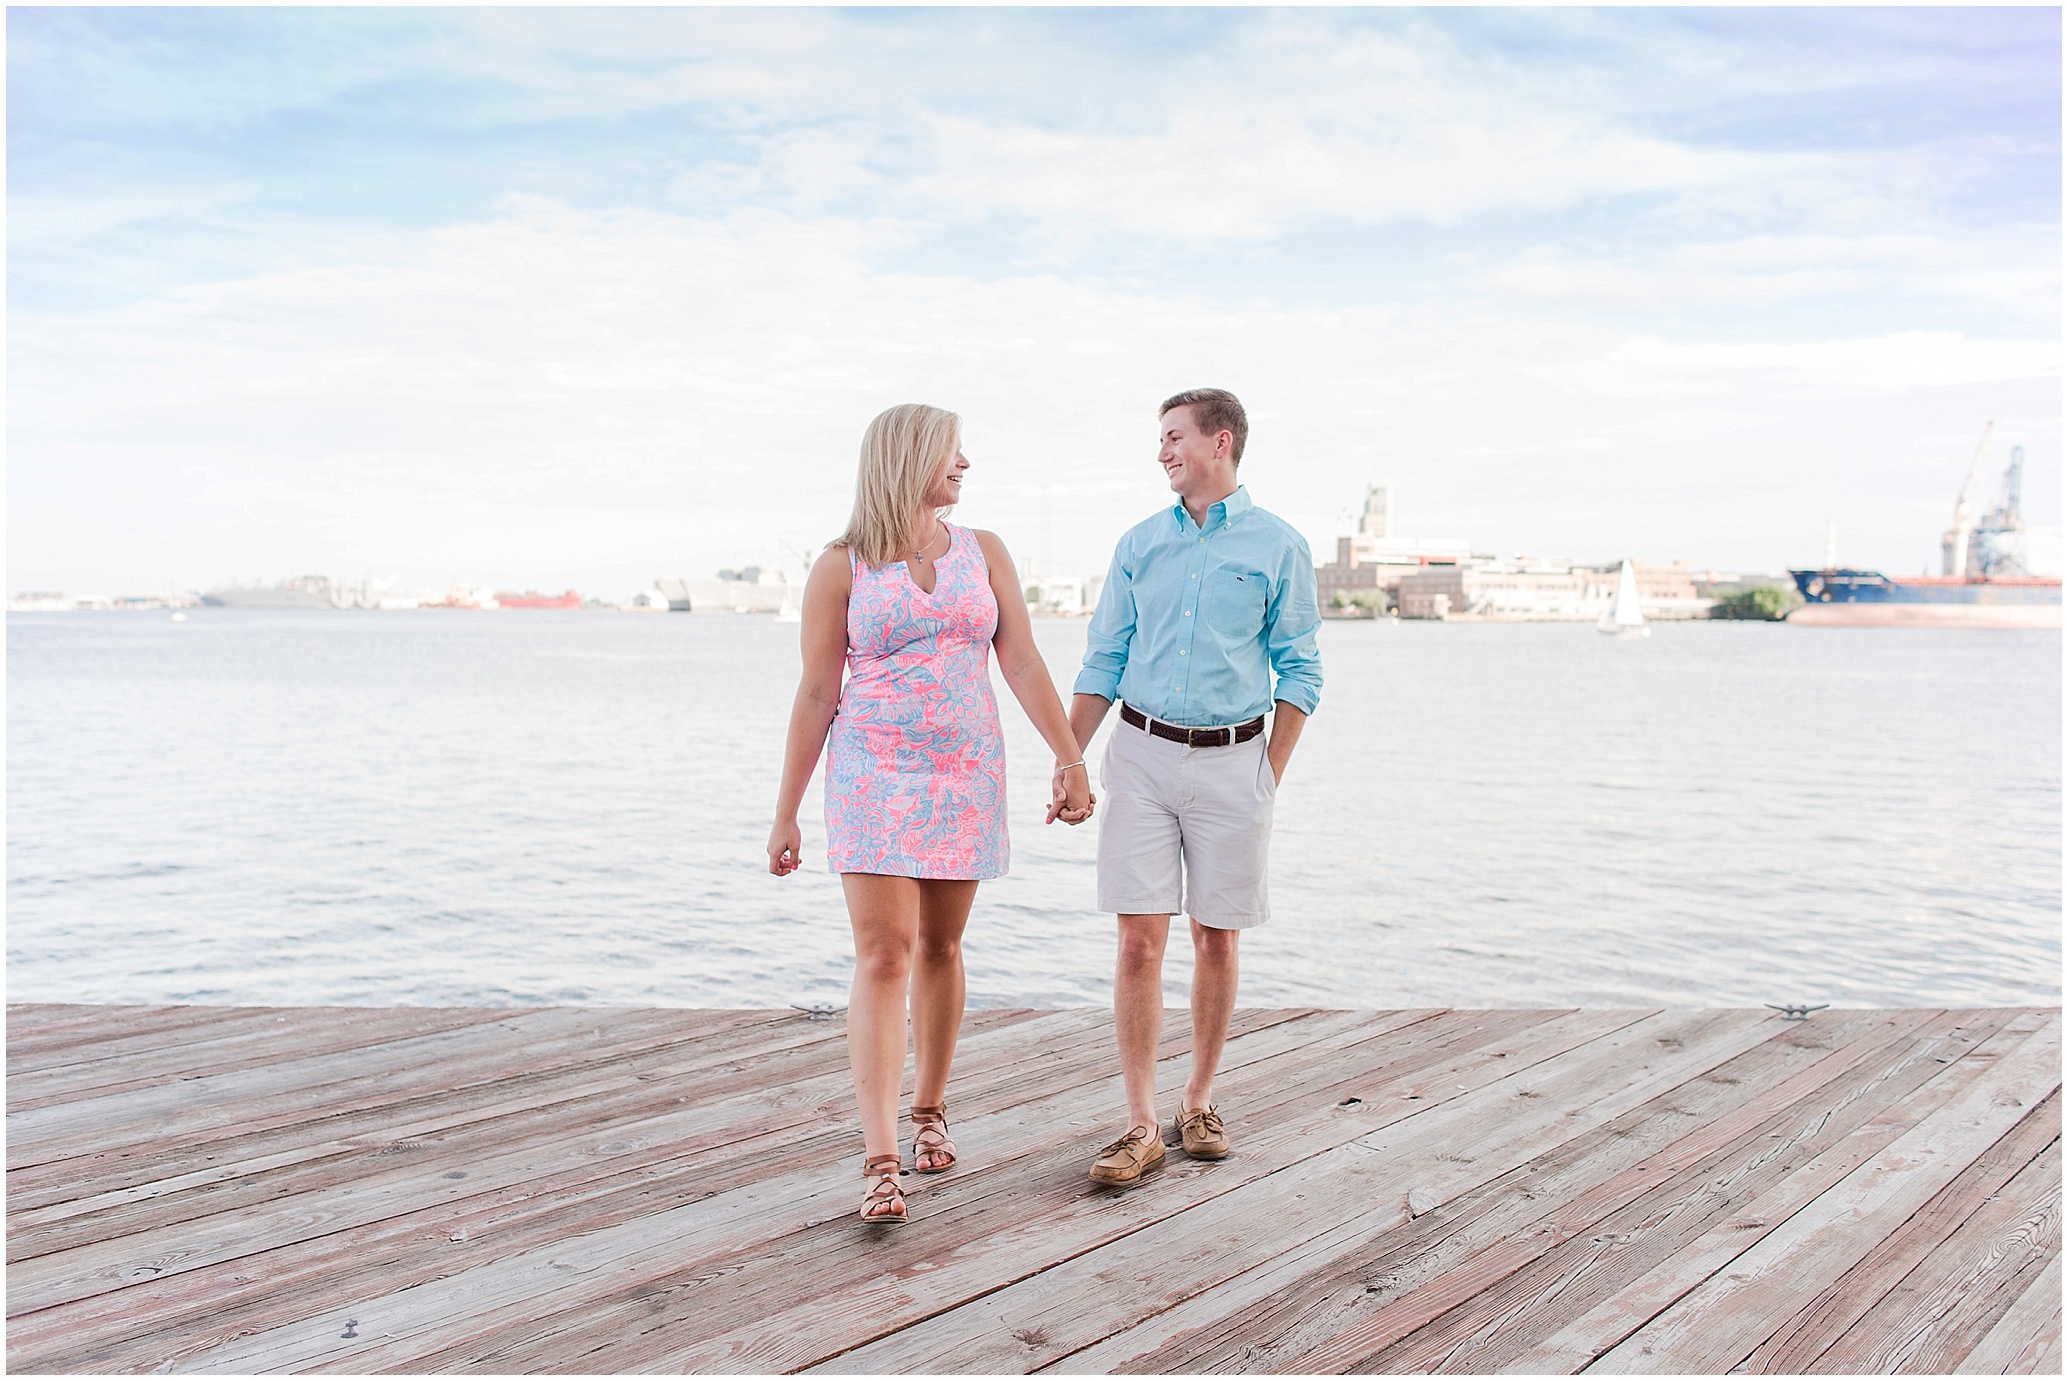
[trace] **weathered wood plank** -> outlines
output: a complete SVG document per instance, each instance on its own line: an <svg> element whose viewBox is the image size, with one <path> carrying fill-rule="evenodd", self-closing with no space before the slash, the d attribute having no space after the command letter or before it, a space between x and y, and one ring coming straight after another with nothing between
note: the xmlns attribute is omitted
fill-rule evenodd
<svg viewBox="0 0 2068 1381"><path fill-rule="evenodd" d="M2033 1160L1945 1239L1939 1250L1881 1298L1808 1369L1820 1373L1947 1374L1965 1358L2024 1291L2061 1252L2061 1162L2058 1134L2049 1149Z"/></svg>
<svg viewBox="0 0 2068 1381"><path fill-rule="evenodd" d="M71 1019L86 1013L105 1013L111 1010L110 1004L14 1002L6 1004L5 1017L10 1035L17 1031L34 1031L48 1024ZM116 1008L112 1010L144 1010L141 1008Z"/></svg>
<svg viewBox="0 0 2068 1381"><path fill-rule="evenodd" d="M1853 1265L2060 1085L2060 1024L2054 1020L1997 1059L1991 1078L1927 1117L1732 1261L1730 1270L1709 1277L1591 1365L1588 1372L1727 1371L1736 1366L1793 1310L1786 1307L1814 1294L1822 1284Z"/></svg>
<svg viewBox="0 0 2068 1381"><path fill-rule="evenodd" d="M289 1024L287 1010L317 1013L316 1024L340 1009L192 1008L171 1009L192 1015L193 1023L188 1029L107 1036L110 1009L103 1007L79 1007L62 1017L24 1016L21 1009L10 1010L8 1022L8 1073L11 1083L27 1075L42 1074L75 1065L140 1053L148 1055L245 1031L276 1031ZM78 1032L93 1032L81 1042Z"/></svg>
<svg viewBox="0 0 2068 1381"><path fill-rule="evenodd" d="M1090 1185L1082 1169L1123 1103L1108 1013L971 1013L949 1097L965 1161L954 1175L908 1180L915 1222L893 1231L854 1222L856 1133L840 1025L772 1013L486 1013L446 1045L405 1033L424 1014L157 1008L140 1024L105 1008L11 1010L10 1030L38 1053L11 1056L11 1125L52 1136L9 1177L9 1368L18 1371L526 1371L748 1370L1243 1371L1310 1367L1388 1372L1645 1369L1637 1344L1665 1338L1670 1368L1725 1359L1751 1370L2059 1370L2059 1011L1832 1012L1798 1025L1757 1013L1240 1011L1218 1088L1238 1151L1218 1165L1183 1158L1125 1194ZM154 1103L201 1086L221 1103L215 1114L141 1134ZM1166 1092L1183 1084L1190 1031L1173 1012L1157 1073Z"/></svg>
<svg viewBox="0 0 2068 1381"><path fill-rule="evenodd" d="M522 1345L532 1332L555 1333L630 1307L646 1327L658 1299L716 1327L766 1312L769 1300L807 1298L851 1287L857 1271L920 1269L945 1252L981 1257L987 1244L1030 1232L1027 1223L1056 1200L1080 1197L1090 1128L1106 1121L1119 1085L1117 1074L1014 1109L1021 1146L994 1135L990 1157L963 1173L915 1183L915 1211L928 1230L891 1237L849 1219L858 1196L850 1164L799 1171L564 1243L555 1250L518 1254L416 1290L355 1301L358 1318L378 1321L388 1340L367 1334L349 1344L315 1321L293 1325L190 1359L195 1370L316 1367L498 1370L493 1352ZM1420 1053L1433 1062L1461 1043L1472 1025L1527 1024L1527 1017L1451 1015L1418 1022ZM699 1282L723 1279L728 1289L719 1300L698 1290ZM1269 1061L1251 1068L1251 1078L1268 1078L1274 1066ZM973 1140L986 1129L964 1122ZM1126 1231L1124 1218L1104 1230Z"/></svg>
<svg viewBox="0 0 2068 1381"><path fill-rule="evenodd" d="M40 1228L90 1215L105 1228L132 1231L233 1205L240 1193L255 1192L270 1200L290 1191L295 1170L321 1169L310 1164L336 1155L390 1151L399 1143L426 1143L442 1134L477 1133L500 1127L521 1142L525 1127L564 1128L579 1102L579 1124L637 1116L650 1107L674 1108L688 1098L713 1099L741 1087L759 1087L846 1057L840 1029L761 1013L748 1031L731 1031L759 1043L749 1062L730 1041L673 1045L553 1070L545 1079L522 1075L512 1081L490 1081L384 1109L377 1120L341 1115L322 1122L327 1141L310 1142L305 1128L286 1151L232 1158L228 1147L214 1142L206 1159L189 1155L158 1167L159 1173L87 1196L43 1201L9 1215L10 1229ZM62 1232L40 1231L36 1243L54 1250L67 1242ZM522 1053L511 1051L512 1063L521 1069ZM142 1216L134 1208L147 1202L154 1206Z"/></svg>
<svg viewBox="0 0 2068 1381"><path fill-rule="evenodd" d="M9 1021L9 1071L39 1068L49 1063L69 1063L108 1040L154 1035L169 1045L205 1038L223 1020L276 1014L278 1009L170 1005L151 1007L86 1007L18 1034L13 1030L19 1019L11 1013Z"/></svg>
<svg viewBox="0 0 2068 1381"><path fill-rule="evenodd" d="M1811 1300L1738 1366L1739 1371L1789 1374L1817 1371L1889 1371L1893 1366L1849 1365L1868 1335L1852 1332L1866 1314L1878 1310L1891 1291L1946 1274L1948 1254L1961 1251L1956 1237L1980 1229L1987 1237L2013 1227L2001 1219L2024 1208L2016 1193L2005 1188L2060 1139L2061 1101L2058 1090L1988 1149L1897 1230ZM2058 1154L2053 1161L2053 1191L2058 1198Z"/></svg>
<svg viewBox="0 0 2068 1381"><path fill-rule="evenodd" d="M830 1298L810 1296L780 1313L740 1310L725 1319L701 1318L694 1328L653 1330L641 1337L601 1336L590 1318L567 1317L548 1357L581 1355L584 1365L711 1369L789 1369L823 1362L878 1334L991 1292L999 1286L1107 1244L1184 1210L1356 1139L1373 1126L1406 1117L1600 1036L1642 1014L1571 1014L1505 1031L1494 1019L1456 1025L1440 1062L1411 1047L1419 1028L1403 1030L1398 1051L1376 1050L1342 1064L1332 1087L1310 1088L1300 1095L1306 1105L1283 1104L1237 1124L1241 1142L1236 1158L1213 1166L1178 1160L1142 1189L1122 1194L1091 1185L1082 1177L1093 1146L1084 1144L1063 1158L1045 1151L1039 1190L1009 1200L1010 1219L961 1242L924 1243L914 1269L876 1278L865 1288L859 1317L827 1308ZM1245 1109L1265 1088L1230 1086L1223 1102ZM1344 1089L1361 1088L1365 1100L1349 1110L1338 1106ZM1374 1077L1372 1059L1394 1067L1393 1080Z"/></svg>
<svg viewBox="0 0 2068 1381"><path fill-rule="evenodd" d="M1889 1038L1905 1038L1932 1019L1932 1013L1833 1013L1812 1023L1779 1023L1771 1039L1559 1148L1553 1148L1481 1189L1418 1215L1407 1225L1373 1234L1357 1219L1319 1240L1315 1253L1291 1252L1067 1359L1068 1371L1180 1370L1204 1373L1274 1369L1339 1336L1397 1301L1440 1284L1452 1272L1487 1273L1491 1252L1510 1253L1521 1262L1591 1229L1598 1219L1750 1132L1766 1130L1775 1109L1854 1068Z"/></svg>
<svg viewBox="0 0 2068 1381"><path fill-rule="evenodd" d="M356 1164L324 1164L315 1183L298 1183L288 1171L245 1185L210 1185L199 1191L221 1207L149 1225L156 1230L95 1237L10 1263L9 1306L12 1311L40 1309L124 1287L141 1278L159 1278L290 1243L489 1193L536 1189L541 1182L593 1177L597 1166L617 1161L634 1170L681 1147L708 1147L715 1115L701 1097L690 1106L664 1085L633 1088L645 1106L641 1115L616 1117L608 1131L598 1133L593 1120L514 1109L496 1123L453 1130L440 1143L419 1137L407 1143L438 1154L379 1159L388 1146L350 1148L343 1158ZM845 1089L844 1051L819 1051L819 1088L803 1094L795 1085L764 1086L757 1070L743 1071L738 1082L755 1085L751 1103L791 1108L790 1122L824 1119L823 1101ZM161 1207L155 1203L114 1209L72 1226L81 1230ZM533 1136L511 1135L511 1122L528 1118ZM823 1046L833 1046L822 1028L802 1033ZM67 1243L70 1233L41 1233L46 1243Z"/></svg>
<svg viewBox="0 0 2068 1381"><path fill-rule="evenodd" d="M810 1022L795 1014L731 1012L686 1042L538 1072L526 1071L522 1051L511 1050L512 1076L460 1089L433 1090L420 1100L325 1117L321 1125L330 1143L310 1143L306 1129L292 1128L227 1140L166 1147L157 1157L124 1158L118 1173L102 1165L91 1177L62 1176L43 1193L23 1193L17 1186L36 1182L34 1169L10 1177L11 1226L27 1228L168 1194L185 1178L202 1183L311 1158L327 1144L360 1149L527 1111L543 1113L557 1104L595 1098L604 1101L589 1105L602 1115L611 1111L610 1096L628 1090L691 1084L700 1098L765 1074L787 1075L786 1061L814 1059L813 1047L823 1045L844 1051L844 1027ZM965 1035L1031 1018L1038 1014L1000 1011L973 1014Z"/></svg>
<svg viewBox="0 0 2068 1381"><path fill-rule="evenodd" d="M399 1039L498 1020L513 1014L507 1010L475 1009L325 1008L325 1020L314 1021L261 1012L242 1019L221 1021L193 1031L197 1039L167 1045L148 1035L92 1047L92 1056L9 1076L8 1108L17 1111L113 1094L189 1078L368 1047Z"/></svg>
<svg viewBox="0 0 2068 1381"><path fill-rule="evenodd" d="M771 1178L802 1169L805 1179L820 1187L858 1138L854 1132L843 1049L836 1049L826 1066L828 1082L815 1091L842 1106L812 1105L813 1089L792 1085L784 1098L785 1120L760 1126L727 1119L727 1107L698 1104L717 1121L685 1154L629 1161L617 1172L526 1181L303 1243L246 1257L209 1271L210 1316L245 1329L274 1326L307 1312L296 1282L318 1286L325 1301L362 1275L367 1288L394 1291L535 1245L546 1245L617 1220L609 1214L631 1200L643 1211L691 1198L708 1202L763 1188ZM957 1108L980 1113L989 1102L1006 1103L1049 1077L1077 1083L1083 1073L1043 1074L1058 1060L1109 1065L1110 1054L1097 1032L1111 1020L1092 1012L1037 1014L987 1052L984 1040L966 1040L952 1089ZM153 1282L107 1296L110 1321L143 1289L160 1295L142 1314L181 1317L192 1314L193 1292L174 1282ZM33 1347L42 1338L58 1339L78 1322L81 1306L67 1306L13 1322L9 1342ZM1242 1064L1255 1033L1271 1034L1302 1013L1243 1012L1238 1017L1229 1061ZM981 1119L973 1139L967 1117L957 1117L966 1156L984 1151ZM1172 1059L1187 1053L1182 1020L1174 1020L1164 1049ZM233 1300L259 1292L253 1281L264 1281L261 1313L232 1308ZM378 1252L382 1269L372 1273L356 1270L353 1255ZM578 1207L593 1198L603 1218L570 1217L557 1209ZM732 1109L752 1109L768 1090L756 1081L754 1095L733 1100ZM843 1200L853 1192L835 1172L833 1198ZM1029 1049L1025 1033L1047 1031L1046 1044ZM766 1231L748 1214L753 1234ZM152 1367L169 1359L155 1354Z"/></svg>
<svg viewBox="0 0 2068 1381"><path fill-rule="evenodd" d="M623 1073L654 1074L653 1060L667 1060L684 1078L696 1069L747 1069L765 1055L766 1029L799 1030L808 1025L796 1012L732 1013L735 1028L681 1042L652 1037L583 1049L578 1043L554 1050L550 1059L521 1031L505 1032L503 1069L488 1067L494 1053L474 1052L479 1078L439 1077L450 1068L438 1051L427 1052L400 1042L375 1052L396 1086L354 1105L335 1106L316 1095L298 1114L268 1117L249 1125L207 1127L178 1142L170 1139L119 1147L75 1160L62 1160L9 1173L10 1206L25 1208L144 1183L186 1169L186 1161L221 1163L307 1143L312 1125L333 1140L358 1135L381 1136L390 1126L472 1101L481 1106L527 1097L549 1102L560 1092L597 1078L612 1079ZM809 1039L839 1038L839 1031L817 1026ZM638 1024L645 1014L633 1013L624 1024Z"/></svg>
<svg viewBox="0 0 2068 1381"><path fill-rule="evenodd" d="M2063 1279L2061 1259L2057 1254L2031 1286L2017 1299L1987 1335L1954 1370L1957 1375L1991 1375L2062 1374L2062 1303Z"/></svg>
<svg viewBox="0 0 2068 1381"><path fill-rule="evenodd" d="M529 1067L564 1067L677 1043L672 1015L660 1012L547 1009L493 1022L144 1089L7 1114L9 1167L144 1142L222 1138L237 1130L303 1122L331 1113L396 1102L412 1094L496 1080L510 1073L509 1036L521 1034Z"/></svg>
<svg viewBox="0 0 2068 1381"><path fill-rule="evenodd" d="M1882 1125L1891 1099L1914 1099L1914 1116L1943 1104L1986 1066L1958 1066L1959 1056L1985 1045L2010 1024L2001 1015L1943 1014L1892 1042L1864 1041L1865 1059L1835 1062L1836 1076L1804 1092L1815 1076L1755 1103L1722 1145L1699 1137L1669 1179L1553 1246L1543 1257L1357 1365L1357 1369L1422 1370L1468 1373L1546 1367L1540 1352L1552 1339L1571 1349L1575 1317L1605 1325L1612 1336L1588 1341L1584 1351L1563 1357L1559 1369L1576 1370L1621 1340L1657 1310L1629 1319L1624 1312L1646 1295L1631 1285L1681 1274L1700 1280L1703 1243L1726 1258L1900 1135L1900 1127ZM1961 1077L1948 1078L1949 1059Z"/></svg>
<svg viewBox="0 0 2068 1381"><path fill-rule="evenodd" d="M796 1012L732 1012L720 1026L683 1043L629 1049L590 1058L536 1065L519 1033L505 1033L506 1068L497 1076L461 1086L426 1077L424 1086L393 1100L371 1100L363 1107L320 1109L306 1120L274 1120L258 1126L204 1132L185 1139L132 1144L9 1171L9 1209L19 1213L101 1194L141 1187L190 1172L197 1166L254 1161L329 1140L388 1144L400 1127L449 1119L464 1123L463 1112L533 1102L542 1106L580 1094L592 1084L617 1088L629 1077L701 1079L714 1070L748 1067L774 1046L842 1038L838 1028L812 1024ZM398 1069L424 1069L420 1051L388 1047L377 1057Z"/></svg>
<svg viewBox="0 0 2068 1381"><path fill-rule="evenodd" d="M721 1127L705 1140L692 1137L688 1151L619 1154L590 1173L576 1172L504 1185L497 1189L251 1254L209 1269L198 1286L169 1280L129 1287L100 1306L91 1300L14 1321L10 1344L63 1346L64 1336L84 1325L122 1329L122 1337L147 1347L151 1328L190 1314L198 1296L210 1304L210 1318L240 1328L271 1326L304 1311L304 1293L318 1291L327 1300L362 1277L369 1288L404 1288L536 1241L550 1242L595 1226L580 1216L585 1202L632 1216L655 1207L708 1196L731 1183L755 1183L783 1164L783 1153L808 1157L820 1168L838 1158L834 1144L854 1135L844 1120L785 1096L786 1120L759 1148L746 1144L728 1152L725 1142L743 1131ZM846 1092L844 1049L837 1030L815 1029L834 1038L822 1054L825 1071L837 1070L837 1089ZM594 1130L594 1123L569 1123L562 1134L575 1137ZM983 1065L981 1043L971 1043L971 1065ZM424 1167L429 1172L451 1162L449 1156ZM621 1136L627 1129L619 1122L608 1129Z"/></svg>
<svg viewBox="0 0 2068 1381"><path fill-rule="evenodd" d="M1345 1216L1357 1216L1374 1232L1397 1226L1507 1173L1537 1154L1587 1132L1774 1034L1769 1022L1744 1012L1663 1013L1581 1046L1554 1059L1472 1090L1394 1127L1234 1189L1127 1236L821 1365L838 1371L1020 1371L1045 1366L1339 1227ZM1262 1221L1273 1224L1268 1236L1255 1230Z"/></svg>
<svg viewBox="0 0 2068 1381"><path fill-rule="evenodd" d="M1496 1329L1489 1319L1444 1321L1370 1360L1376 1365L1443 1350L1445 1370L1579 1372L1891 1144L1898 1137L1978 1084L1987 1083L1996 1061L1967 1058L2013 1049L2050 1018L2021 1012L2004 1021L2000 1013L1981 1023L1982 1039L1961 1028L1875 1058L1861 1079L1843 1081L1784 1110L1765 1133L1752 1132L1713 1161L1692 1165L1682 1176L1600 1223L1593 1234L1563 1245L1517 1278L1514 1288L1532 1299ZM1454 1344L1476 1329L1467 1347Z"/></svg>

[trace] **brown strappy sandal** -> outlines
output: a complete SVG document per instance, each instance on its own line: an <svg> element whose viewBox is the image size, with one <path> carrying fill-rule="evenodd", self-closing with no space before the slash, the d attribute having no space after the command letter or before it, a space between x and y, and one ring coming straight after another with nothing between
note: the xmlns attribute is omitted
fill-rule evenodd
<svg viewBox="0 0 2068 1381"><path fill-rule="evenodd" d="M863 1170L864 1177L875 1181L862 1203L858 1215L865 1223L906 1223L907 1209L899 1182L902 1166L900 1158L892 1153L866 1158Z"/></svg>
<svg viewBox="0 0 2068 1381"><path fill-rule="evenodd" d="M957 1162L956 1146L948 1134L944 1100L940 1105L925 1107L914 1105L910 1111L910 1118L915 1127L913 1145L914 1171L921 1174L937 1174L953 1169ZM931 1158L936 1163L928 1164L925 1158Z"/></svg>

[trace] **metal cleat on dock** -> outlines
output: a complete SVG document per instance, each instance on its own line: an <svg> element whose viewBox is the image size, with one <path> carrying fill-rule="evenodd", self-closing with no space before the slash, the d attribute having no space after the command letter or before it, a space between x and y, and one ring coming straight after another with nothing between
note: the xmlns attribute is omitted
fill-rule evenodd
<svg viewBox="0 0 2068 1381"><path fill-rule="evenodd" d="M1766 1006L1781 1013L1783 1019L1797 1021L1807 1019L1810 1014L1827 1008L1829 1004L1804 1005L1800 1004L1779 1004L1767 1003Z"/></svg>

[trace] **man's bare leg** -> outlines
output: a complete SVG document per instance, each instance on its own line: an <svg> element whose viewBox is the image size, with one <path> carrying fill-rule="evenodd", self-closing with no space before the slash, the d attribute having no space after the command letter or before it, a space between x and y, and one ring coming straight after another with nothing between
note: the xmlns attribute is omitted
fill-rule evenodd
<svg viewBox="0 0 2068 1381"><path fill-rule="evenodd" d="M1115 986L1116 1031L1129 1107L1129 1127L1144 1126L1154 1133L1157 1128L1155 1069L1163 1018L1162 963L1166 947L1170 915L1119 915L1119 946Z"/></svg>
<svg viewBox="0 0 2068 1381"><path fill-rule="evenodd" d="M1190 923L1195 950L1195 967L1191 992L1192 1036L1191 1074L1181 1103L1181 1111L1211 1107L1214 1081L1225 1045L1237 994L1239 930L1204 926L1194 918Z"/></svg>

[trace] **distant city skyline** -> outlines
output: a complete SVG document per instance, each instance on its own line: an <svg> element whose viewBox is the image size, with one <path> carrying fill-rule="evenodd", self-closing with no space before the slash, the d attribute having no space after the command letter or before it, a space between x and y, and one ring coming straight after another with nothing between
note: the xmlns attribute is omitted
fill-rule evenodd
<svg viewBox="0 0 2068 1381"><path fill-rule="evenodd" d="M1232 387L1254 418L1245 482L1329 559L1373 482L1392 485L1396 531L1469 539L1478 551L1763 571L1818 562L1835 516L1842 560L1910 573L1931 566L1983 423L1996 421L1989 485L2022 443L2031 520L2060 524L2060 11L2051 9L1417 10L49 9L9 11L10 587L134 592L312 573L617 594L665 576L799 558L843 525L861 428L881 407L918 398L962 412L973 467L959 521L999 530L1019 557L1058 573L1100 572L1117 532L1170 500L1155 462L1155 403L1184 386Z"/></svg>

